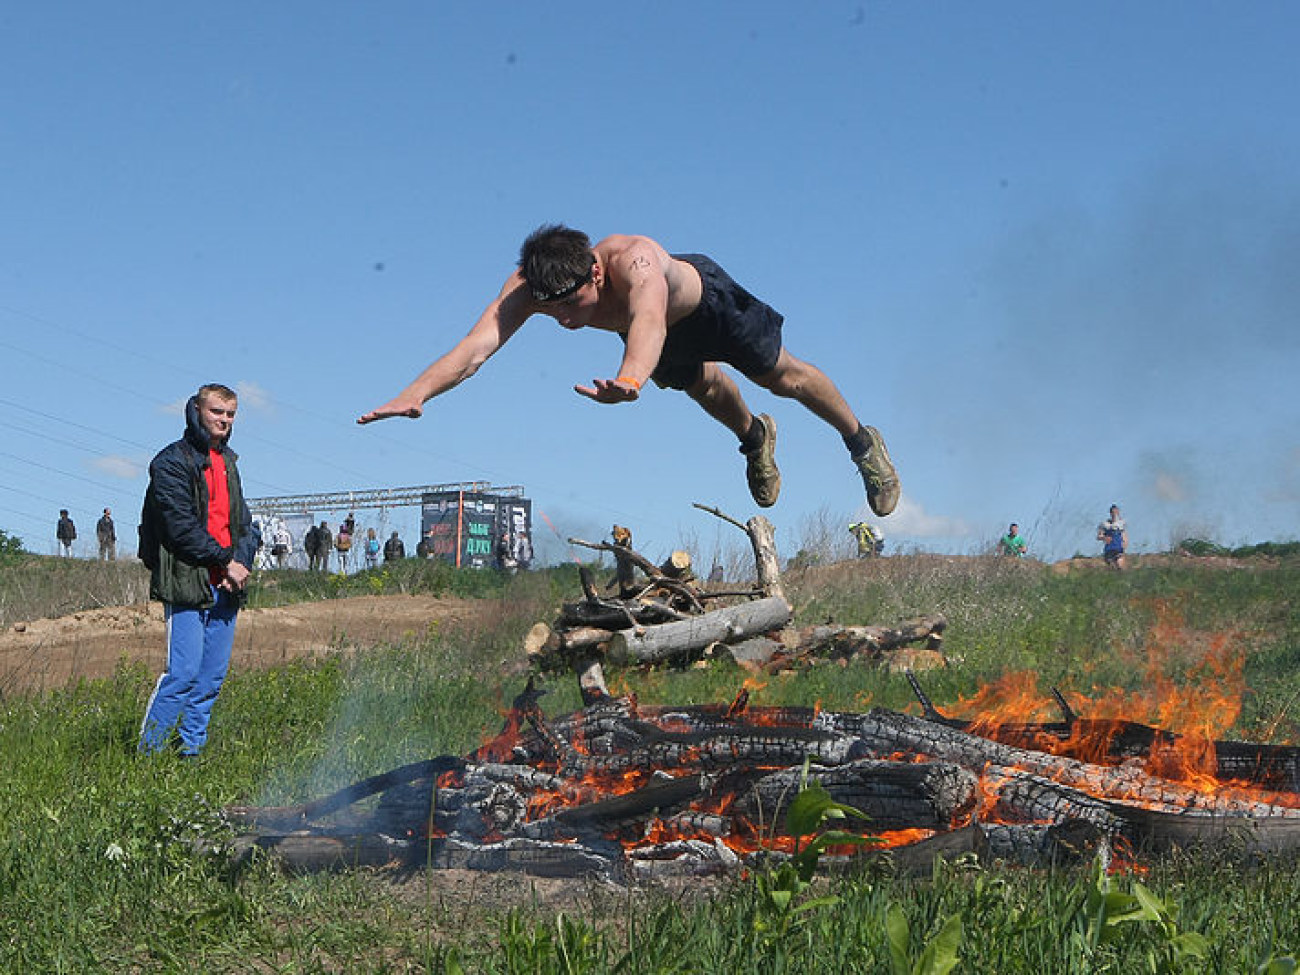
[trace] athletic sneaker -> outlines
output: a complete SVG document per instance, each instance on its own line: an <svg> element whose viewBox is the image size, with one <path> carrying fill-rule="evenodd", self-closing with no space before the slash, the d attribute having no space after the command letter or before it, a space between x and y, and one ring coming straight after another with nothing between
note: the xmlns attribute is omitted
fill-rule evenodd
<svg viewBox="0 0 1300 975"><path fill-rule="evenodd" d="M866 490L868 503L875 514L882 517L888 515L896 508L901 492L901 484L879 431L872 426L865 426L861 429L866 433L870 442L867 451L852 458L862 477Z"/></svg>
<svg viewBox="0 0 1300 975"><path fill-rule="evenodd" d="M752 496L760 507L769 507L776 503L779 494L781 481L775 458L776 424L772 417L766 414L760 414L757 418L763 426L764 434L762 442L751 451L741 450L746 458L746 470L748 485Z"/></svg>

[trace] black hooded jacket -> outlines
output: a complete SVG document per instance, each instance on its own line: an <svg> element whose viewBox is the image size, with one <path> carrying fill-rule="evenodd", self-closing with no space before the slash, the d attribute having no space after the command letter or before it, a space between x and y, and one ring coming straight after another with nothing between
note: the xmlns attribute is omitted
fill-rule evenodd
<svg viewBox="0 0 1300 975"><path fill-rule="evenodd" d="M244 500L236 456L227 443L220 448L226 463L231 519L231 547L221 546L207 530L208 491L204 473L209 464L210 437L200 422L197 397L191 397L185 408L186 429L182 438L161 450L150 463L150 480L141 515L139 556L151 571L150 597L181 607L207 607L213 603L209 571L236 561L251 568L261 540Z"/></svg>

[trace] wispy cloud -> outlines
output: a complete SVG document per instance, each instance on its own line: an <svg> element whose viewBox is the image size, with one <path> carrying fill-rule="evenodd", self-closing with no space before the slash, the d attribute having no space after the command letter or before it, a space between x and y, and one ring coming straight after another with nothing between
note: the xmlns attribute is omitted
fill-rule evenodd
<svg viewBox="0 0 1300 975"><path fill-rule="evenodd" d="M897 509L883 523L886 533L894 537L937 538L964 538L973 534L971 526L961 518L929 513L922 504L905 495L900 499ZM875 520L865 506L858 516Z"/></svg>
<svg viewBox="0 0 1300 975"><path fill-rule="evenodd" d="M144 464L136 460L118 455L104 455L90 460L89 465L98 472L114 477L126 480L133 480L141 476L145 468Z"/></svg>
<svg viewBox="0 0 1300 975"><path fill-rule="evenodd" d="M259 384L251 381L242 380L235 383L232 387L237 394L240 408L268 413L274 411L274 400L271 394ZM193 393L189 393L172 402L159 407L160 411L166 415L183 416L186 405Z"/></svg>
<svg viewBox="0 0 1300 975"><path fill-rule="evenodd" d="M274 408L274 402L272 396L261 386L257 383L245 380L236 383L234 387L239 397L239 405L244 408L265 412L272 412Z"/></svg>

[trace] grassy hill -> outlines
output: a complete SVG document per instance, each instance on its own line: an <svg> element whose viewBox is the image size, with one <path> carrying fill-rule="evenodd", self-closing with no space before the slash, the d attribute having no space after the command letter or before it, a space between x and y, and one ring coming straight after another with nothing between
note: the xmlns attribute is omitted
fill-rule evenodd
<svg viewBox="0 0 1300 975"><path fill-rule="evenodd" d="M502 709L524 681L520 644L526 629L580 592L573 566L510 577L412 562L346 579L268 572L252 594L260 605L362 592L442 591L488 600L493 623L438 631L423 642L231 677L215 710L210 750L199 763L139 759L132 750L153 676L136 668L48 695L0 702L0 971L828 971L891 971L889 933L910 932L911 972L924 946L959 923L962 972L1251 971L1271 957L1300 950L1300 866L1268 862L1246 870L1214 857L1155 864L1142 876L1101 877L1089 870L1045 873L957 864L919 882L881 873L833 881L817 891L840 897L793 916L782 912L770 889L746 879L683 892L621 894L574 883L556 890L529 878L510 878L504 895L487 879L453 885L433 872L403 879L370 872L287 878L267 862L236 872L223 859L193 854L190 842L229 834L216 812L227 803L294 803L419 758L467 751L499 728ZM953 665L922 677L935 703L957 711L982 688L1018 672L1049 701L1050 686L1111 706L1120 701L1134 720L1168 724L1170 717L1212 725L1217 736L1300 742L1300 564L1288 559L1139 558L1131 571L938 556L909 556L804 569L786 577L799 622L876 623L937 611L950 620L944 643ZM0 619L6 621L144 598L140 567L32 558L0 567ZM841 710L910 706L912 693L901 677L857 664L815 667L752 690L755 704L814 703ZM707 669L609 672L610 685L650 703L729 701L745 678L736 668L717 662ZM1132 904L1139 884L1159 904L1124 924L1106 923L1102 905ZM579 706L575 681L552 676L543 708L556 713Z"/></svg>

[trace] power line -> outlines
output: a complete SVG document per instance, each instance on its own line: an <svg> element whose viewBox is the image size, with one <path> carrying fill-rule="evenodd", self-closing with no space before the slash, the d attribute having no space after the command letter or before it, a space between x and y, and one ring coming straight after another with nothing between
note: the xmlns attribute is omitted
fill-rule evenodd
<svg viewBox="0 0 1300 975"><path fill-rule="evenodd" d="M126 347L60 322L0 304L0 311L71 335L82 341L94 343L156 367L171 375L187 373L201 383L205 378L173 361L165 361L132 348ZM249 431L243 431L240 438L271 447L281 453L293 454L332 472L347 474L364 483L375 483L376 479L369 473L352 470L338 463L337 457L321 458L299 448L278 442ZM506 476L489 468L422 448L412 448L410 444L375 430L368 434L370 440L397 446L413 455L501 478ZM98 375L69 369L66 364L8 342L0 341L0 345L15 350L66 372L71 372L108 388L122 392L156 406L168 406L165 402L111 382ZM272 397L270 403L312 419L333 423L354 425L354 416L335 417ZM53 420L88 430L99 436L107 436L151 453L157 448L140 445L131 441L0 399L0 403L17 407ZM614 508L598 499L589 499L583 503L593 511L602 511L622 519L636 518L645 523L646 512L629 512ZM285 489L249 477L250 483L261 483L277 491ZM552 486L551 490L572 493L572 484L559 488Z"/></svg>
<svg viewBox="0 0 1300 975"><path fill-rule="evenodd" d="M111 493L125 493L122 489L80 475L65 471L0 450L0 457L6 457L55 474L96 486Z"/></svg>
<svg viewBox="0 0 1300 975"><path fill-rule="evenodd" d="M149 452L155 449L121 437L115 434L47 413L7 399L0 398L0 404L13 409L17 409L48 420L78 429L93 434L97 437L115 440L121 443Z"/></svg>

